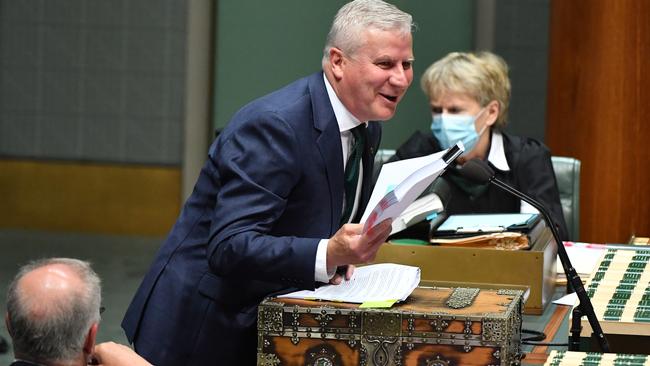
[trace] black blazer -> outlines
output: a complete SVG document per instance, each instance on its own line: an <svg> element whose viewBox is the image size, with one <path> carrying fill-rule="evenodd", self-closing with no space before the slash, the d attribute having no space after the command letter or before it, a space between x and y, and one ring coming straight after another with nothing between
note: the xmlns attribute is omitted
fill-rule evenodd
<svg viewBox="0 0 650 366"><path fill-rule="evenodd" d="M511 171L500 171L490 164L495 172L495 177L509 184L540 202L550 211L551 217L557 226L560 237L564 240L568 240L568 232L564 218L555 175L552 165L550 151L543 143L531 138L521 137L502 132L505 155ZM518 198L491 184L481 189L480 185L465 181L451 168L443 178L449 185L451 190L451 198L444 210L449 214L486 213L512 213L520 211L521 204ZM442 150L438 142L431 133L425 133L418 131L397 149L395 155L388 161L393 161L427 155Z"/></svg>

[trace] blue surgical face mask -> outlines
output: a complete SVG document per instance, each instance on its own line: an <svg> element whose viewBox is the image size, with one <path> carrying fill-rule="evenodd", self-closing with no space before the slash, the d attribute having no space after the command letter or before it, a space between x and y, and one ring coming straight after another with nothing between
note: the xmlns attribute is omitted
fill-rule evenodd
<svg viewBox="0 0 650 366"><path fill-rule="evenodd" d="M477 142L479 137L487 127L485 124L478 134L475 129L475 120L484 112L483 108L477 115L453 114L434 114L431 126L432 133L440 144L441 148L446 149L456 144L457 141L461 140L467 152L473 149Z"/></svg>

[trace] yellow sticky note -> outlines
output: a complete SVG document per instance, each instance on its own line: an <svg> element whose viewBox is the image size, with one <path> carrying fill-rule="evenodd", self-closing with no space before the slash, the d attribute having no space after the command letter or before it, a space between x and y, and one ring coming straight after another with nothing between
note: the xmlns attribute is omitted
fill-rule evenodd
<svg viewBox="0 0 650 366"><path fill-rule="evenodd" d="M363 303L358 307L361 308L390 308L397 300L393 299L391 300L372 301L368 301Z"/></svg>

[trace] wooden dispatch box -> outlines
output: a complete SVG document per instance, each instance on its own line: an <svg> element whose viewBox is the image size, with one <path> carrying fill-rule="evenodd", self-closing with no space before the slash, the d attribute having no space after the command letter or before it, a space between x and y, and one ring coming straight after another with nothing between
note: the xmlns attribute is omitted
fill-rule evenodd
<svg viewBox="0 0 650 366"><path fill-rule="evenodd" d="M543 231L532 244L529 250L508 251L482 248L467 248L431 245L415 245L387 243L382 245L373 263L396 263L420 267L422 280L451 282L488 284L494 287L506 288L510 285L526 286L531 290L524 308L524 313L537 315L542 314L545 307L552 299L555 287L556 277L557 246L549 229L545 226Z"/></svg>
<svg viewBox="0 0 650 366"><path fill-rule="evenodd" d="M258 366L347 366L350 365L389 366L389 365L517 365L521 357L522 290L502 289L457 289L442 287L418 287L406 301L395 305L390 309L360 309L358 304L267 297L258 307ZM468 305L457 309L447 305L447 300L454 299L456 305ZM476 290L475 296L469 304L461 304L471 297L466 295Z"/></svg>

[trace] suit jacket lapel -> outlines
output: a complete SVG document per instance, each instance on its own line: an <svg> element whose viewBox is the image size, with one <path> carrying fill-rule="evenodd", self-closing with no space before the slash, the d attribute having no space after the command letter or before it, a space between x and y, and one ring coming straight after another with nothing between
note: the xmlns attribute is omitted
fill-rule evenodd
<svg viewBox="0 0 650 366"><path fill-rule="evenodd" d="M330 207L332 207L331 218L330 235L332 235L339 229L339 223L342 211L343 199L344 183L343 161L340 132L338 126L334 113L329 100L323 79L323 74L321 72L312 75L309 80L309 88L312 102L314 127L317 132L316 144L319 150L325 166L328 184L330 200Z"/></svg>

